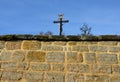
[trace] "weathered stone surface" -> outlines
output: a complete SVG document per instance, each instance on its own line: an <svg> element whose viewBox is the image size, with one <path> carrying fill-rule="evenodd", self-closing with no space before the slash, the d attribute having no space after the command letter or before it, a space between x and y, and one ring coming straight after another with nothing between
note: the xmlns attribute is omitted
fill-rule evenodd
<svg viewBox="0 0 120 82"><path fill-rule="evenodd" d="M58 42L54 42L54 45L65 46L66 46L67 43L65 42L60 42L56 41Z"/></svg>
<svg viewBox="0 0 120 82"><path fill-rule="evenodd" d="M48 52L46 57L46 61L49 62L55 62L53 63L64 62L65 60L65 53L63 52Z"/></svg>
<svg viewBox="0 0 120 82"><path fill-rule="evenodd" d="M1 68L4 69L12 69L10 70L14 69L17 69L17 63L15 62L5 62L1 63Z"/></svg>
<svg viewBox="0 0 120 82"><path fill-rule="evenodd" d="M109 50L109 52L120 52L120 47L110 47Z"/></svg>
<svg viewBox="0 0 120 82"><path fill-rule="evenodd" d="M41 48L41 42L37 41L24 41L23 44L22 48L25 50L37 50Z"/></svg>
<svg viewBox="0 0 120 82"><path fill-rule="evenodd" d="M104 41L103 42L99 42L100 45L110 45L108 46L112 45L110 46L114 45L113 46L118 44L118 42L114 41L106 41L108 42Z"/></svg>
<svg viewBox="0 0 120 82"><path fill-rule="evenodd" d="M27 53L27 57L28 61L35 62L45 62L45 58L46 54L45 52L37 51L30 51Z"/></svg>
<svg viewBox="0 0 120 82"><path fill-rule="evenodd" d="M96 64L92 65L92 73L96 73L101 74L99 73L106 74L111 74L112 72L112 67L109 65L99 65Z"/></svg>
<svg viewBox="0 0 120 82"><path fill-rule="evenodd" d="M91 52L107 52L107 50L108 50L106 46L91 46L89 47Z"/></svg>
<svg viewBox="0 0 120 82"><path fill-rule="evenodd" d="M107 54L98 54L98 60L96 60L100 63L109 64L114 64L118 63L117 55L115 54L109 54L105 53Z"/></svg>
<svg viewBox="0 0 120 82"><path fill-rule="evenodd" d="M12 52L8 51L2 51L0 56L0 60L3 61L10 61L11 59Z"/></svg>
<svg viewBox="0 0 120 82"><path fill-rule="evenodd" d="M27 72L25 75L25 79L29 81L32 80L37 80L35 81L39 80L43 80L44 78L44 73L42 72Z"/></svg>
<svg viewBox="0 0 120 82"><path fill-rule="evenodd" d="M84 82L110 82L110 80L109 76L103 75L87 75L86 77L86 81Z"/></svg>
<svg viewBox="0 0 120 82"><path fill-rule="evenodd" d="M73 46L73 45L77 45L77 43L75 42L69 42L68 45Z"/></svg>
<svg viewBox="0 0 120 82"><path fill-rule="evenodd" d="M88 46L73 46L72 49L72 51L77 51L84 52L88 52L89 51Z"/></svg>
<svg viewBox="0 0 120 82"><path fill-rule="evenodd" d="M8 50L12 50L21 49L21 43L23 42L19 41L8 41L6 45L6 49Z"/></svg>
<svg viewBox="0 0 120 82"><path fill-rule="evenodd" d="M83 55L81 53L73 52L68 52L67 55L67 61L68 63L72 63L83 62Z"/></svg>
<svg viewBox="0 0 120 82"><path fill-rule="evenodd" d="M66 77L68 77L66 79L67 81L65 82L84 82L84 76L81 74L69 73L68 73Z"/></svg>
<svg viewBox="0 0 120 82"><path fill-rule="evenodd" d="M18 65L18 69L23 70L27 70L29 68L29 64L25 62L19 62Z"/></svg>
<svg viewBox="0 0 120 82"><path fill-rule="evenodd" d="M63 73L59 73L49 72L51 73L46 73L46 77L45 82L65 82L65 77Z"/></svg>
<svg viewBox="0 0 120 82"><path fill-rule="evenodd" d="M88 63L95 63L96 61L96 57L95 53L86 53L85 56L85 62Z"/></svg>
<svg viewBox="0 0 120 82"><path fill-rule="evenodd" d="M7 72L3 72L2 78L9 80L13 80L11 81L15 80L19 80L22 79L23 73L22 72L10 71L5 71Z"/></svg>
<svg viewBox="0 0 120 82"><path fill-rule="evenodd" d="M0 80L2 76L2 74L3 72L0 70Z"/></svg>
<svg viewBox="0 0 120 82"><path fill-rule="evenodd" d="M89 73L90 71L90 66L85 64L68 64L67 66L67 70L70 72L76 72L79 73L77 72L82 73Z"/></svg>
<svg viewBox="0 0 120 82"><path fill-rule="evenodd" d="M113 77L112 75L110 82L120 82L120 76L118 76L114 75Z"/></svg>
<svg viewBox="0 0 120 82"><path fill-rule="evenodd" d="M113 74L117 74L120 75L120 65L113 65L112 69L113 68L112 72L113 70Z"/></svg>
<svg viewBox="0 0 120 82"><path fill-rule="evenodd" d="M35 71L48 71L52 68L50 68L50 64L44 64L36 63L32 63L31 65L31 69Z"/></svg>
<svg viewBox="0 0 120 82"><path fill-rule="evenodd" d="M25 58L26 52L24 51L14 51L12 57L12 61L15 61L20 62L24 60Z"/></svg>
<svg viewBox="0 0 120 82"><path fill-rule="evenodd" d="M41 49L45 51L63 51L63 47L61 46L42 46L42 48Z"/></svg>
<svg viewBox="0 0 120 82"><path fill-rule="evenodd" d="M63 64L53 64L53 71L64 71L64 67L65 68Z"/></svg>
<svg viewBox="0 0 120 82"><path fill-rule="evenodd" d="M5 42L4 41L0 41L0 49L4 49L5 45Z"/></svg>

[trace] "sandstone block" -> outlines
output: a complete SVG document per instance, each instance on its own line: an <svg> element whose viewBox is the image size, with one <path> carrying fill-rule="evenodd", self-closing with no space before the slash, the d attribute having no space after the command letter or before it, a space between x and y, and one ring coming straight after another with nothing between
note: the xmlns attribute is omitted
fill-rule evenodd
<svg viewBox="0 0 120 82"><path fill-rule="evenodd" d="M31 69L35 71L47 71L51 69L50 66L50 64L44 64L36 63L32 63L31 65Z"/></svg>
<svg viewBox="0 0 120 82"><path fill-rule="evenodd" d="M64 67L65 68L63 64L53 64L53 71L64 71Z"/></svg>
<svg viewBox="0 0 120 82"><path fill-rule="evenodd" d="M65 82L65 77L63 73L59 73L49 72L51 73L46 73L46 77L45 82Z"/></svg>
<svg viewBox="0 0 120 82"><path fill-rule="evenodd" d="M67 43L65 42L60 42L56 41L58 42L54 42L54 45L65 46L66 46Z"/></svg>
<svg viewBox="0 0 120 82"><path fill-rule="evenodd" d="M8 41L6 45L6 49L9 50L14 50L21 49L21 43L23 42L19 41Z"/></svg>
<svg viewBox="0 0 120 82"><path fill-rule="evenodd" d="M95 53L86 53L85 56L85 62L88 63L95 63L96 61L96 57Z"/></svg>
<svg viewBox="0 0 120 82"><path fill-rule="evenodd" d="M37 41L24 41L23 44L22 48L25 50L37 50L41 49L41 42Z"/></svg>
<svg viewBox="0 0 120 82"><path fill-rule="evenodd" d="M19 62L18 65L18 69L23 70L27 70L29 68L29 64L25 62Z"/></svg>
<svg viewBox="0 0 120 82"><path fill-rule="evenodd" d="M72 46L77 45L77 42L69 42L68 45Z"/></svg>
<svg viewBox="0 0 120 82"><path fill-rule="evenodd" d="M103 75L87 75L86 77L86 81L84 82L110 82L110 80L109 76Z"/></svg>
<svg viewBox="0 0 120 82"><path fill-rule="evenodd" d="M17 63L15 62L4 62L2 63L1 64L1 69L12 69L10 70L14 69L17 69Z"/></svg>
<svg viewBox="0 0 120 82"><path fill-rule="evenodd" d="M111 74L112 73L112 69L110 65L98 65L94 64L93 66L92 64L92 73L95 73L102 74L100 73L105 74Z"/></svg>
<svg viewBox="0 0 120 82"><path fill-rule="evenodd" d="M110 82L120 82L120 76L118 75L119 76L114 75L113 77L112 75Z"/></svg>
<svg viewBox="0 0 120 82"><path fill-rule="evenodd" d="M113 68L112 72L113 70L113 74L117 74L116 75L118 74L119 76L120 72L120 66L118 65L113 65L112 69Z"/></svg>
<svg viewBox="0 0 120 82"><path fill-rule="evenodd" d="M0 80L2 76L2 71L0 71Z"/></svg>
<svg viewBox="0 0 120 82"><path fill-rule="evenodd" d="M45 51L63 51L63 47L61 46L42 46L42 48L41 49Z"/></svg>
<svg viewBox="0 0 120 82"><path fill-rule="evenodd" d="M45 52L37 51L30 51L27 53L27 57L28 61L35 62L45 62L45 58L46 54Z"/></svg>
<svg viewBox="0 0 120 82"><path fill-rule="evenodd" d="M66 79L68 80L65 82L84 82L84 75L80 74L70 73L68 73L66 77L68 77Z"/></svg>
<svg viewBox="0 0 120 82"><path fill-rule="evenodd" d="M67 61L68 63L72 63L83 62L83 58L82 54L75 52L68 52L67 55Z"/></svg>
<svg viewBox="0 0 120 82"><path fill-rule="evenodd" d="M88 46L73 46L72 49L72 51L76 51L83 52L88 52L89 51Z"/></svg>
<svg viewBox="0 0 120 82"><path fill-rule="evenodd" d="M5 46L5 42L4 41L0 41L0 49L3 49Z"/></svg>
<svg viewBox="0 0 120 82"><path fill-rule="evenodd" d="M107 54L98 54L98 61L97 59L98 62L104 64L102 63L109 64L114 64L118 63L117 55L115 54L109 54L105 53Z"/></svg>
<svg viewBox="0 0 120 82"><path fill-rule="evenodd" d="M12 52L8 51L2 51L0 56L0 60L3 61L10 61L11 59Z"/></svg>
<svg viewBox="0 0 120 82"><path fill-rule="evenodd" d="M120 52L120 47L110 47L109 50L109 52Z"/></svg>
<svg viewBox="0 0 120 82"><path fill-rule="evenodd" d="M54 62L52 63L64 62L65 60L65 53L63 52L48 52L46 58L47 62Z"/></svg>
<svg viewBox="0 0 120 82"><path fill-rule="evenodd" d="M83 73L89 73L90 69L90 66L85 64L68 64L67 66L67 70L70 72Z"/></svg>
<svg viewBox="0 0 120 82"><path fill-rule="evenodd" d="M26 78L27 82L31 80L33 81L34 79L35 82L38 81L42 81L44 78L44 73L42 72L27 72L25 75L25 80Z"/></svg>
<svg viewBox="0 0 120 82"><path fill-rule="evenodd" d="M17 81L21 79L22 79L23 73L22 72L10 71L5 71L7 72L3 72L2 78L9 80L13 80L11 81L15 80L14 81L16 80ZM9 82L9 81L8 80L8 82Z"/></svg>
<svg viewBox="0 0 120 82"><path fill-rule="evenodd" d="M109 45L113 46L118 44L118 42L114 41L106 41L108 42L104 41L103 42L99 42L100 45Z"/></svg>
<svg viewBox="0 0 120 82"><path fill-rule="evenodd" d="M90 46L90 51L93 52L107 52L107 50L108 50L106 46Z"/></svg>
<svg viewBox="0 0 120 82"><path fill-rule="evenodd" d="M25 58L26 52L24 51L14 51L12 57L12 61L20 62L24 60Z"/></svg>

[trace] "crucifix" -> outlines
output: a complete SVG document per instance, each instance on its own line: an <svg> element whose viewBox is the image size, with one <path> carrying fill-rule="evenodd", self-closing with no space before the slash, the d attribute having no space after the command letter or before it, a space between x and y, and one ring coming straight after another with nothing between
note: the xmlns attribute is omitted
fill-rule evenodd
<svg viewBox="0 0 120 82"><path fill-rule="evenodd" d="M52 22L55 23L59 23L60 25L59 29L60 27L60 31L59 35L62 36L63 27L62 29L63 23L68 23L70 21L68 20L63 20L63 14L60 14L59 16L59 20L57 21Z"/></svg>

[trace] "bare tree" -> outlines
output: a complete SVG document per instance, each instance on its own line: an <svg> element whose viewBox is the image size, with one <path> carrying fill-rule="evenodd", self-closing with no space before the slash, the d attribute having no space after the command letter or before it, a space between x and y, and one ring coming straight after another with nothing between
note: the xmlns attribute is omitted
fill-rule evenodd
<svg viewBox="0 0 120 82"><path fill-rule="evenodd" d="M91 32L91 27L89 27L85 22L81 28L80 27L81 35L84 36L88 36L92 35Z"/></svg>

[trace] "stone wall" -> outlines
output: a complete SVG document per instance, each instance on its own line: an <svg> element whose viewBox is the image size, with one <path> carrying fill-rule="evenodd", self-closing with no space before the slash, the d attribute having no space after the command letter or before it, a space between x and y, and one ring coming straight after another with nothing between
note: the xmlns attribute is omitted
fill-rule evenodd
<svg viewBox="0 0 120 82"><path fill-rule="evenodd" d="M118 41L47 41L27 40L24 40L20 41L0 41L0 82L120 82L120 42Z"/></svg>

